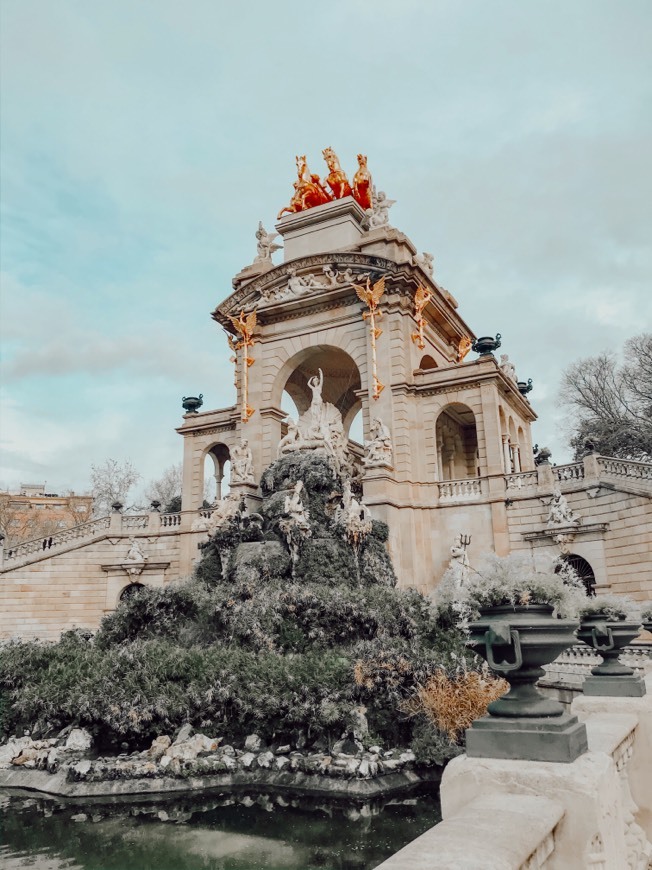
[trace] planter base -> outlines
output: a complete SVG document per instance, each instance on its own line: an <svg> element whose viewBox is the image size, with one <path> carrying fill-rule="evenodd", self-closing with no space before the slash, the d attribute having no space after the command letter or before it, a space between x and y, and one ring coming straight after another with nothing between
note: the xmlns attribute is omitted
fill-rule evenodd
<svg viewBox="0 0 652 870"><path fill-rule="evenodd" d="M510 719L487 716L475 721L466 732L466 752L468 757L479 757L569 763L574 761L588 749L586 726L575 717L565 713L555 717L515 718Z"/></svg>
<svg viewBox="0 0 652 870"><path fill-rule="evenodd" d="M642 677L634 675L624 676L591 676L587 677L581 687L583 694L590 696L631 697L643 697L646 693L646 686Z"/></svg>

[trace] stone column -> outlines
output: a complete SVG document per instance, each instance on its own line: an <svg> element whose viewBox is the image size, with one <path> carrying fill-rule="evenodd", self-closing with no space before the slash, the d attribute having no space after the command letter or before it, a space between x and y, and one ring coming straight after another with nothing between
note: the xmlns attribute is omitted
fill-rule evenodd
<svg viewBox="0 0 652 870"><path fill-rule="evenodd" d="M513 451L514 470L517 474L521 472L520 449L518 445L514 445L512 449Z"/></svg>
<svg viewBox="0 0 652 870"><path fill-rule="evenodd" d="M512 472L510 452L509 436L505 434L502 436L503 454L504 466L504 470L506 474L510 474Z"/></svg>

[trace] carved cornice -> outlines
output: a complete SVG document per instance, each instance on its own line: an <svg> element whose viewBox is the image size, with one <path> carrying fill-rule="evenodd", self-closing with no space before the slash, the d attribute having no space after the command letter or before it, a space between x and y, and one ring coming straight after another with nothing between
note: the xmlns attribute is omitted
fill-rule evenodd
<svg viewBox="0 0 652 870"><path fill-rule="evenodd" d="M237 422L233 421L232 422L203 429L199 429L195 430L190 434L194 437L216 434L227 431L235 431Z"/></svg>
<svg viewBox="0 0 652 870"><path fill-rule="evenodd" d="M548 538L552 539L558 536L580 537L590 535L604 536L609 527L609 523L595 523L576 526L575 525L546 527L530 532L522 533L523 540L528 541L539 540Z"/></svg>
<svg viewBox="0 0 652 870"><path fill-rule="evenodd" d="M379 273L395 273L400 267L392 261L378 256L351 252L342 252L314 255L289 261L254 279L233 293L211 313L212 318L226 327L230 324L226 317L228 313L243 306L248 297L253 296L262 289L282 283L288 276L291 269L304 270L313 267L359 267L358 271L369 271ZM329 287L325 285L323 289L315 288L315 292L325 292L342 289L341 287ZM268 308L275 307L273 303Z"/></svg>

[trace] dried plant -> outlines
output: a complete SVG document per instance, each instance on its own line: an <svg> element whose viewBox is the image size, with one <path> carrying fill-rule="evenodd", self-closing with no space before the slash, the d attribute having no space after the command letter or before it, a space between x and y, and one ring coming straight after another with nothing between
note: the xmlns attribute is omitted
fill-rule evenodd
<svg viewBox="0 0 652 870"><path fill-rule="evenodd" d="M445 732L451 741L457 743L466 729L471 725L474 720L486 714L489 703L501 697L510 687L505 680L493 677L487 672L480 672L469 670L461 670L451 678L444 670L439 670L423 685L418 687L416 694L402 703L401 710L409 716L425 715L439 730Z"/></svg>

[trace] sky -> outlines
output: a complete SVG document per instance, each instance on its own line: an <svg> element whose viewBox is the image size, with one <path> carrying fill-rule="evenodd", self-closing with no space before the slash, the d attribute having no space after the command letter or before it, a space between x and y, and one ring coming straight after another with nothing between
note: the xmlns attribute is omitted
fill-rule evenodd
<svg viewBox="0 0 652 870"><path fill-rule="evenodd" d="M290 201L296 154L307 154L312 171L322 171L321 150L331 145L352 174L357 152L366 153L376 185L396 201L390 221L435 258L435 278L458 298L460 313L477 335L500 335L521 379L533 378L534 440L552 449L555 463L570 461L565 414L557 401L562 373L571 362L604 351L618 352L627 338L651 328L652 152L652 5L646 0L539 0L332 0L327 4L218 0L0 0L0 310L1 324L0 489L46 481L48 491L87 490L92 464L129 459L148 481L182 459L182 396L203 393L205 410L234 404L230 350L210 311L231 292L231 278L254 259L258 220L271 230L278 210Z"/></svg>

